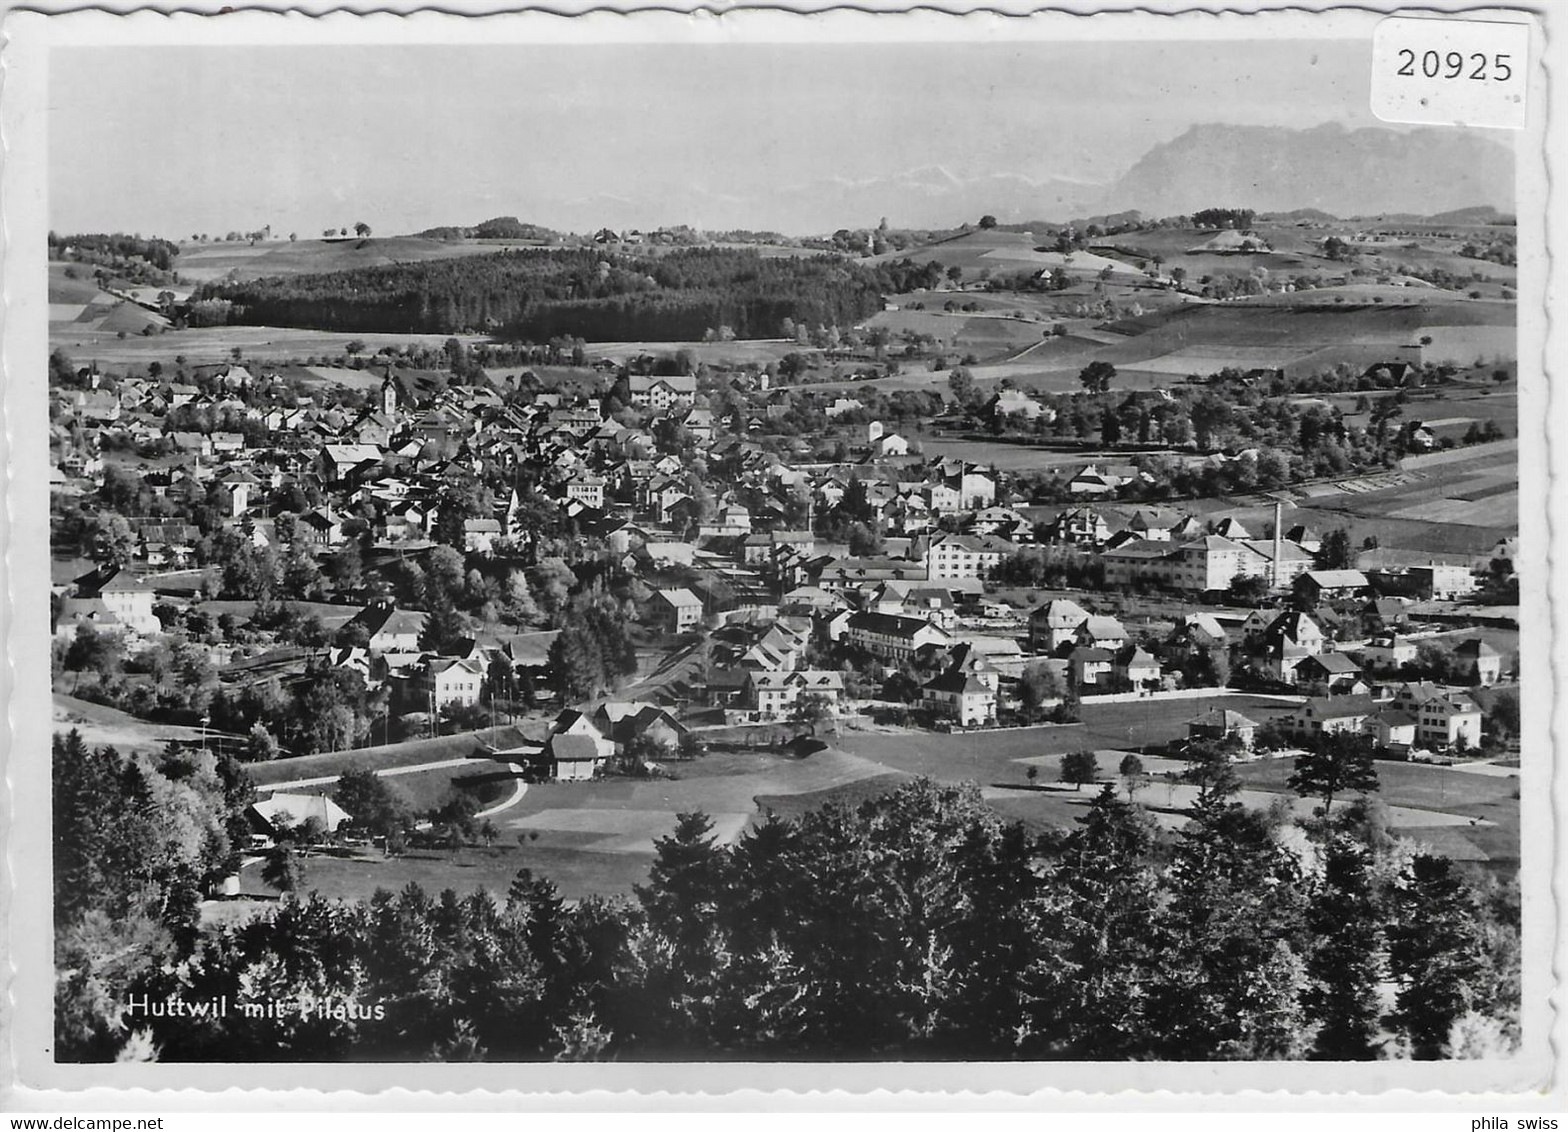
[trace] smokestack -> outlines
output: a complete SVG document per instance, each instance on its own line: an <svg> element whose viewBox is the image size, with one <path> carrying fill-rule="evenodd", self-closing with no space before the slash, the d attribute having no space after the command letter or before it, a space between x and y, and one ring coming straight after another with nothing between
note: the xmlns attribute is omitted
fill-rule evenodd
<svg viewBox="0 0 1568 1132"><path fill-rule="evenodd" d="M1282 550L1282 500L1276 498L1274 542L1273 574L1272 583L1273 588L1278 588L1280 583L1280 558Z"/></svg>

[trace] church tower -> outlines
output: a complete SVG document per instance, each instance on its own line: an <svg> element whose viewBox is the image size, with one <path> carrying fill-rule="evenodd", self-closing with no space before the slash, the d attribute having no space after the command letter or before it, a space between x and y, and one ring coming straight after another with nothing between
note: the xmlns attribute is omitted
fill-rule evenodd
<svg viewBox="0 0 1568 1132"><path fill-rule="evenodd" d="M390 417L396 414L398 406L398 393L397 386L393 379L391 367L389 365L380 390L380 410L382 414Z"/></svg>

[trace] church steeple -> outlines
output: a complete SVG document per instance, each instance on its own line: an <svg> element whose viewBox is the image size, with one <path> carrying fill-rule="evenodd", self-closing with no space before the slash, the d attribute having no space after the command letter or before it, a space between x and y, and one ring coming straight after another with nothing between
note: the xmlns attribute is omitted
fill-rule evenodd
<svg viewBox="0 0 1568 1132"><path fill-rule="evenodd" d="M380 411L387 416L391 416L396 413L398 406L398 390L392 374L392 367L388 366L380 391Z"/></svg>

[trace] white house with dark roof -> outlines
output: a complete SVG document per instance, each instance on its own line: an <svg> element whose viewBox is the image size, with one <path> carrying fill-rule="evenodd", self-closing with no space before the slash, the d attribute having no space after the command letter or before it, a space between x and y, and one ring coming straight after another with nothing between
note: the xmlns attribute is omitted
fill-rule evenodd
<svg viewBox="0 0 1568 1132"><path fill-rule="evenodd" d="M678 633L687 631L699 625L703 616L703 602L686 587L672 589L661 589L656 591L653 607L654 621L667 632Z"/></svg>
<svg viewBox="0 0 1568 1132"><path fill-rule="evenodd" d="M1190 740L1222 740L1234 736L1241 742L1243 748L1250 750L1253 745L1258 724L1242 713L1215 706L1186 723Z"/></svg>
<svg viewBox="0 0 1568 1132"><path fill-rule="evenodd" d="M976 672L964 670L963 666L954 664L946 671L930 680L922 686L922 704L934 714L951 720L962 727L976 727L996 723L997 694L995 688Z"/></svg>
<svg viewBox="0 0 1568 1132"><path fill-rule="evenodd" d="M1052 600L1032 611L1029 618L1029 636L1031 647L1040 652L1053 652L1063 644L1073 640L1077 630L1090 617L1090 613L1071 599L1061 598Z"/></svg>
<svg viewBox="0 0 1568 1132"><path fill-rule="evenodd" d="M839 672L828 670L798 670L794 671L750 672L747 681L749 699L757 713L765 718L776 719L786 717L802 695L816 695L824 697L835 710L843 693L843 679Z"/></svg>

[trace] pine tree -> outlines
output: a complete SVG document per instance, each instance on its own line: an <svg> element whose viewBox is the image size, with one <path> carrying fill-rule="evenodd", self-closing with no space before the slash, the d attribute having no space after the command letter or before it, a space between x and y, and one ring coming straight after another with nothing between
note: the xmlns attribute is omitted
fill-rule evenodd
<svg viewBox="0 0 1568 1132"><path fill-rule="evenodd" d="M467 620L458 611L444 588L432 587L435 591L432 595L428 612L419 639L419 647L425 651L444 652L457 644L468 632Z"/></svg>
<svg viewBox="0 0 1568 1132"><path fill-rule="evenodd" d="M1317 1025L1311 1056L1323 1060L1365 1060L1377 1058L1380 1027L1378 995L1381 914L1366 848L1345 837L1335 837L1327 847L1322 875L1312 888L1306 911L1306 924L1313 942L1306 964L1311 983L1303 998L1308 1020Z"/></svg>
<svg viewBox="0 0 1568 1132"><path fill-rule="evenodd" d="M1421 855L1414 857L1394 886L1388 937L1389 972L1399 986L1390 1022L1408 1039L1415 1059L1439 1059L1448 1055L1452 1027L1482 996L1486 974L1484 943L1473 898L1447 858Z"/></svg>
<svg viewBox="0 0 1568 1132"><path fill-rule="evenodd" d="M1301 1022L1298 1000L1304 979L1301 960L1290 944L1300 930L1299 871L1295 856L1272 841L1265 816L1212 792L1203 793L1190 812L1165 878L1170 900L1161 924L1167 957L1149 983L1143 1035L1148 1056L1187 1059L1260 1059L1298 1056Z"/></svg>
<svg viewBox="0 0 1568 1132"><path fill-rule="evenodd" d="M1332 732L1319 736L1313 748L1295 759L1293 772L1287 782L1288 786L1302 797L1317 796L1324 798L1323 815L1328 816L1335 796L1346 791L1367 792L1379 790L1379 783L1373 759L1374 748L1370 736L1349 732Z"/></svg>

